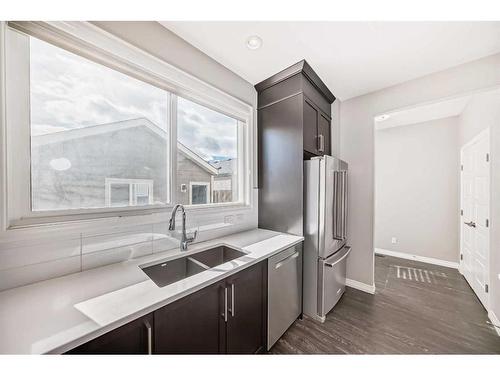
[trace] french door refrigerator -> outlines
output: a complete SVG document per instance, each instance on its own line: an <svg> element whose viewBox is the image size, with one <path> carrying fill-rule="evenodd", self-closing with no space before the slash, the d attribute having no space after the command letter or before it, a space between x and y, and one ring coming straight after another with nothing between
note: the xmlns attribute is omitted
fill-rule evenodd
<svg viewBox="0 0 500 375"><path fill-rule="evenodd" d="M321 156L304 161L304 242L303 305L303 313L324 323L327 314L335 305L339 301L345 290L346 276L346 261L351 248L347 244L347 204L348 200L347 179L348 166L346 162L330 156Z"/></svg>

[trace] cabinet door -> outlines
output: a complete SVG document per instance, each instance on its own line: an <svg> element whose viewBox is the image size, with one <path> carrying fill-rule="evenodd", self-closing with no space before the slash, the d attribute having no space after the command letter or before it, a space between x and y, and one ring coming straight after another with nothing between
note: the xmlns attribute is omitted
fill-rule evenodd
<svg viewBox="0 0 500 375"><path fill-rule="evenodd" d="M224 291L223 282L219 282L172 303L154 312L155 325L154 338L155 353L162 354L214 354L220 352L220 337L224 332L224 320L221 314L223 305Z"/></svg>
<svg viewBox="0 0 500 375"><path fill-rule="evenodd" d="M153 314L149 314L143 317L125 325L99 337L68 352L68 354L152 354L153 349L152 345L153 323Z"/></svg>
<svg viewBox="0 0 500 375"><path fill-rule="evenodd" d="M318 128L318 119L319 115L318 111L308 100L304 99L303 104L303 145L304 151L318 156L317 142Z"/></svg>
<svg viewBox="0 0 500 375"><path fill-rule="evenodd" d="M248 354L255 353L263 349L264 343L264 336L265 292L264 288L265 262L261 262L226 279L226 286L228 289L228 319L226 329L226 352L232 354Z"/></svg>
<svg viewBox="0 0 500 375"><path fill-rule="evenodd" d="M331 129L330 120L324 115L320 112L318 120L318 150L320 155L331 155Z"/></svg>

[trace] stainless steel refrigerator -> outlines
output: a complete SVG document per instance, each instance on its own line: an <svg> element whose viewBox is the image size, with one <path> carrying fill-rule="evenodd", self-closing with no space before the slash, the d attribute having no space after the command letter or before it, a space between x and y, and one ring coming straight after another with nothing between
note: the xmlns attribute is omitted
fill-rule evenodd
<svg viewBox="0 0 500 375"><path fill-rule="evenodd" d="M326 315L340 299L345 290L346 276L346 261L351 249L347 244L348 186L348 166L346 162L330 156L323 156L304 161L304 256L303 291L303 313L322 322L326 320Z"/></svg>

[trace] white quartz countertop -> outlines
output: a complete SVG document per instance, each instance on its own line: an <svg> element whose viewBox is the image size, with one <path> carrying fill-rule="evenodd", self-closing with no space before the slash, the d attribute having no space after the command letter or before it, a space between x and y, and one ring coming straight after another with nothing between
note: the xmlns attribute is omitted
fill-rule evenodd
<svg viewBox="0 0 500 375"><path fill-rule="evenodd" d="M178 249L171 250L33 284L0 292L0 354L14 353L27 354L50 353L63 353L133 320L252 265L302 241L302 237L259 229L255 229L208 241L189 245L189 251L181 253ZM161 288L156 285L138 266L142 265L172 259L199 252L220 244L225 244L242 250L246 255Z"/></svg>

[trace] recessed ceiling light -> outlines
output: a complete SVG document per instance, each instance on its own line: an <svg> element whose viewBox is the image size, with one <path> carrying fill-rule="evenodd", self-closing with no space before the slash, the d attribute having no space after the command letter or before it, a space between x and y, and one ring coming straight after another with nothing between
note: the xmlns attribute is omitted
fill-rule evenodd
<svg viewBox="0 0 500 375"><path fill-rule="evenodd" d="M259 36L255 35L247 38L246 43L247 48L252 49L250 50L255 50L261 47L263 42L262 43L262 39Z"/></svg>
<svg viewBox="0 0 500 375"><path fill-rule="evenodd" d="M391 116L387 114L384 114L376 117L375 116L375 121L379 122L382 121L383 121L389 118Z"/></svg>

